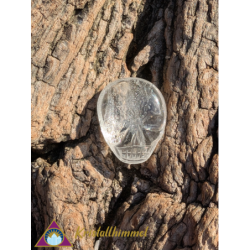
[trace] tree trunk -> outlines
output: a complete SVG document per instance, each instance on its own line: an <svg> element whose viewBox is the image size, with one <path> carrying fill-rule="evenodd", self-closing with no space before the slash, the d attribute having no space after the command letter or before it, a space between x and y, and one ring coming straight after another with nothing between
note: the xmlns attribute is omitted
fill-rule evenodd
<svg viewBox="0 0 250 250"><path fill-rule="evenodd" d="M73 245L73 249L100 249L107 250L116 249L195 250L218 249L218 140L217 136L218 118L218 1L214 0L133 0L32 0L32 196L32 245L33 247L54 218ZM151 81L161 90L167 105L167 123L164 137L158 144L153 154L147 162L137 165L128 165L121 162L115 157L105 142L101 133L97 117L96 104L100 91L109 83L119 78L124 78L135 76ZM103 238L83 236L75 238L77 229L96 230L101 226L102 230L114 226L123 230L148 230L146 237L109 237Z"/></svg>

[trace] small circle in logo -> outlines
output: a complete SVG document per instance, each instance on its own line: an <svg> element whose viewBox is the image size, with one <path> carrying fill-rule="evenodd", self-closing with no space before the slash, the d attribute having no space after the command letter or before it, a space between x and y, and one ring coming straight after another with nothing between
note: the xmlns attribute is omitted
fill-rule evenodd
<svg viewBox="0 0 250 250"><path fill-rule="evenodd" d="M56 246L60 244L63 241L64 237L63 233L58 229L52 228L51 228L46 231L44 236L45 242L52 246Z"/></svg>

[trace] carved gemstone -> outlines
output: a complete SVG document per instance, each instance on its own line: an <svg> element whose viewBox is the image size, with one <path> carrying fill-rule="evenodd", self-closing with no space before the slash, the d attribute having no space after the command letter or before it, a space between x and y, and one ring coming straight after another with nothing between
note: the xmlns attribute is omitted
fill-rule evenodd
<svg viewBox="0 0 250 250"><path fill-rule="evenodd" d="M130 164L137 164L146 161L150 156L155 148L157 143L163 135L165 127L167 114L165 101L160 91L151 83L145 80L138 78L128 78L124 79L120 79L109 84L100 94L97 105L97 109L101 130L107 143L116 156L123 162Z"/></svg>

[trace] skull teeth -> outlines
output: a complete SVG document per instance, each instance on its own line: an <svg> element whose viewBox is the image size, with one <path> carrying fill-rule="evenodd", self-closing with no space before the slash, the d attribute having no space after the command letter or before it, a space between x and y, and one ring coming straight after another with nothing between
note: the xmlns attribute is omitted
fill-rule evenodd
<svg viewBox="0 0 250 250"><path fill-rule="evenodd" d="M138 160L146 158L150 148L149 146L134 146L130 147L130 146L128 147L119 147L118 150L119 154L121 155L123 159L129 159Z"/></svg>

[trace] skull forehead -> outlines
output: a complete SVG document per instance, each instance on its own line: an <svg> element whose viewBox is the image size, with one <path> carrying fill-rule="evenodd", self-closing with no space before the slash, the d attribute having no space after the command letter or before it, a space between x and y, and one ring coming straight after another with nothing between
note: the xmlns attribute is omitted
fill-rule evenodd
<svg viewBox="0 0 250 250"><path fill-rule="evenodd" d="M123 97L127 97L131 91L132 87L131 82L122 81L115 85L110 88L113 92L119 96Z"/></svg>
<svg viewBox="0 0 250 250"><path fill-rule="evenodd" d="M123 112L132 108L133 110L134 111L145 108L149 108L152 104L156 107L160 108L160 104L159 99L156 92L147 82L131 81L122 81L114 85L107 90L104 99L109 99L113 98L116 105L127 105L123 107Z"/></svg>

